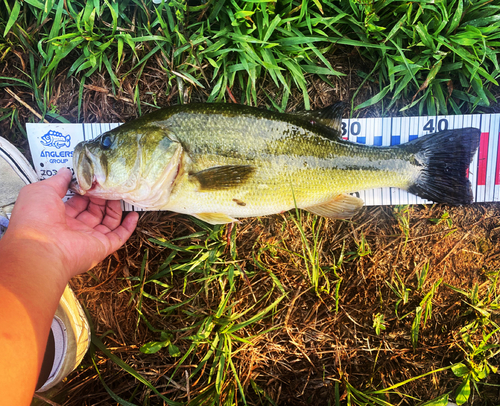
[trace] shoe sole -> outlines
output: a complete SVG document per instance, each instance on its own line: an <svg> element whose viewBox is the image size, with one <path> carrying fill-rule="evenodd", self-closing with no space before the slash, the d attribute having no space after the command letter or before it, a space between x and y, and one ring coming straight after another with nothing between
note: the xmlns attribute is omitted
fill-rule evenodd
<svg viewBox="0 0 500 406"><path fill-rule="evenodd" d="M27 184L33 183L38 181L38 177L36 173L31 166L27 159L20 153L18 149L5 139L0 136L0 157L4 159L14 170L23 181Z"/></svg>

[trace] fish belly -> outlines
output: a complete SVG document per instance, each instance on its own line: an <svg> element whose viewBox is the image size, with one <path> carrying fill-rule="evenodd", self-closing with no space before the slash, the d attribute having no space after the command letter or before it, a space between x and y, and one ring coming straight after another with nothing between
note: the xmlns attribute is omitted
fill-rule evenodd
<svg viewBox="0 0 500 406"><path fill-rule="evenodd" d="M331 166L331 162L308 162L303 158L278 157L270 160L263 160L257 164L256 172L246 181L238 187L202 190L197 182L190 176L189 171L185 171L176 182L167 204L162 209L188 214L205 213L220 213L236 218L260 216L284 212L296 207L306 209L310 207L323 204L344 193L349 193L365 189L389 186L406 188L410 183L413 176L413 170L411 166L403 162L404 170L384 169L372 170L359 167L337 169ZM204 163L208 167L221 166L235 163L213 159Z"/></svg>

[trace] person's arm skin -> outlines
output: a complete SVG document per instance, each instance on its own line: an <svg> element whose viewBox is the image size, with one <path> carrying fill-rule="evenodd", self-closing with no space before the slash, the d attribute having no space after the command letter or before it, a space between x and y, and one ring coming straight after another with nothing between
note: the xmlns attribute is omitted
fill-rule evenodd
<svg viewBox="0 0 500 406"><path fill-rule="evenodd" d="M71 177L70 170L63 169L55 176L47 180L30 185L22 189L14 208L8 228L0 243L0 403L8 405L30 405L43 358L50 326L64 288L71 277L88 270L120 247L130 236L137 224L138 213L129 213L122 222L122 214L119 202L76 196L65 204L60 199L66 194Z"/></svg>

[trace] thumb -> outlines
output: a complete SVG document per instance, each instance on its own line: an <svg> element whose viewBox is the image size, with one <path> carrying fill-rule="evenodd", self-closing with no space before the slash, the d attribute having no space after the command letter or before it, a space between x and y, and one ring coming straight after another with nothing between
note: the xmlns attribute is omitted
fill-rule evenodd
<svg viewBox="0 0 500 406"><path fill-rule="evenodd" d="M41 182L46 185L52 187L62 199L66 194L70 183L72 178L71 170L65 167L58 170L57 174L50 178Z"/></svg>

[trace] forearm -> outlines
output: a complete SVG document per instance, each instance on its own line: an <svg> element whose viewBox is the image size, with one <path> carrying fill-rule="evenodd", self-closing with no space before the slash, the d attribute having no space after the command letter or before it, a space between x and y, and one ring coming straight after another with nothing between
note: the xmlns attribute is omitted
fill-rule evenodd
<svg viewBox="0 0 500 406"><path fill-rule="evenodd" d="M103 200L76 196L64 204L61 199L65 196L71 177L71 171L62 168L57 174L49 179L26 186L21 190L15 205L7 232L0 242L0 349L0 403L10 405L29 405L33 394L42 362L50 327L61 296L70 277L86 271L117 249L129 238L137 223L138 213L129 213L122 222L122 213L119 201L107 202Z"/></svg>
<svg viewBox="0 0 500 406"><path fill-rule="evenodd" d="M9 239L8 234L0 242L0 341L2 345L2 353L0 357L0 397L5 404L29 405L34 391L43 357L51 323L61 295L68 281L60 263L42 243L21 239Z"/></svg>

